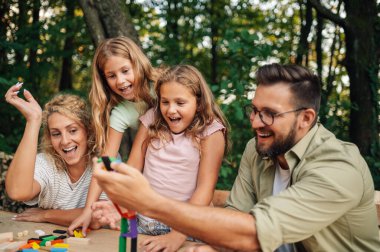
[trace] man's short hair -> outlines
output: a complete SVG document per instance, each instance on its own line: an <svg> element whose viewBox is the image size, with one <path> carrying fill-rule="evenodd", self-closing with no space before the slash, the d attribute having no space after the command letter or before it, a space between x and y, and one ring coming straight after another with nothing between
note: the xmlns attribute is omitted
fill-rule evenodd
<svg viewBox="0 0 380 252"><path fill-rule="evenodd" d="M321 95L321 91L320 82L318 76L308 69L304 67L297 65L282 65L275 63L271 64L265 65L259 68L256 73L256 80L258 85L263 85L267 86L277 84L281 82L290 86L290 90L294 97L293 101L295 108L302 108L302 107L314 109L317 115L319 111L320 105Z"/></svg>

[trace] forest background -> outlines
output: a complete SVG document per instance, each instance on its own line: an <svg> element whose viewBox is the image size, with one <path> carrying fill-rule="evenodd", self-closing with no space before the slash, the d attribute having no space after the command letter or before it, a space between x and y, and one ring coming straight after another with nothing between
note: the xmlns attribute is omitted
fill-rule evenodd
<svg viewBox="0 0 380 252"><path fill-rule="evenodd" d="M122 35L130 37L139 44L155 66L183 63L193 64L201 70L231 125L232 130L231 139L233 145L222 166L217 187L221 189L230 189L236 175L241 156L247 142L253 135L248 118L244 116L242 106L250 102L255 89L254 71L261 65L272 62L300 64L310 68L319 75L323 92L320 121L341 139L355 143L365 158L372 172L376 189L380 191L380 167L379 112L380 0L181 0L154 1L132 0L0 0L0 94L4 95L7 89L18 81L24 82L24 87L32 92L41 105L59 91L73 92L87 98L91 83L91 62L96 46L106 38ZM0 104L1 125L0 130L0 171L2 175L0 191L0 206L17 211L18 204L9 201L4 194L4 174L22 136L25 122L21 114L3 100Z"/></svg>

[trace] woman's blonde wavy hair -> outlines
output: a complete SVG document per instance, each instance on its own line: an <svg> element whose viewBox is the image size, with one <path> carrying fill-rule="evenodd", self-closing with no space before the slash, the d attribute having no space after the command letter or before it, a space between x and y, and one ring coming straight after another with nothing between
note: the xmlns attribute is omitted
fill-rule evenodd
<svg viewBox="0 0 380 252"><path fill-rule="evenodd" d="M91 124L90 111L89 106L84 99L76 95L70 94L59 94L52 98L49 102L45 104L44 109L42 115L42 129L43 133L41 139L41 151L51 156L52 157L57 168L62 170L66 169L66 164L62 157L55 151L52 145L51 141L51 137L48 125L48 120L51 115L55 113L58 113L71 119L83 126L87 133L87 146L88 150L86 154L86 165L90 162L92 157L93 157L97 154L95 150L95 137L92 122Z"/></svg>
<svg viewBox="0 0 380 252"><path fill-rule="evenodd" d="M135 80L134 83L135 101L144 101L149 109L154 106L154 100L150 93L150 82L155 82L155 71L150 62L138 45L133 41L126 37L117 37L105 40L97 48L93 59L92 68L92 84L89 96L92 107L92 116L94 121L94 125L96 141L96 148L102 153L103 153L107 139L109 128L110 113L112 108L125 99L115 93L114 93L108 85L104 73L104 67L109 58L115 56L131 60Z"/></svg>
<svg viewBox="0 0 380 252"><path fill-rule="evenodd" d="M192 138L197 143L199 143L199 136L215 119L225 126L224 136L227 150L229 149L229 125L223 113L214 99L214 97L207 83L200 72L194 67L190 65L178 65L167 69L162 72L157 81L155 86L155 90L158 100L155 107L155 119L153 124L149 128L149 135L145 142L148 145L152 140L157 139L166 141L170 141L171 139L170 129L162 115L160 108L161 90L161 86L170 82L175 82L184 86L189 89L196 98L197 104L197 111L192 123L185 131L185 135Z"/></svg>

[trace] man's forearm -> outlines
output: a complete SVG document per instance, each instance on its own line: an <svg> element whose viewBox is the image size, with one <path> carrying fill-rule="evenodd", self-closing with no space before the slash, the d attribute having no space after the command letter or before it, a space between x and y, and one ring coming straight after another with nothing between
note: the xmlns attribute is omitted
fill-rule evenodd
<svg viewBox="0 0 380 252"><path fill-rule="evenodd" d="M259 243L257 237L255 226L255 220L253 216L249 214L227 209L198 206L172 200L159 196L148 210L141 213L161 221L173 228L188 235L198 238L212 245L224 247L235 250L246 251L253 251L259 249Z"/></svg>

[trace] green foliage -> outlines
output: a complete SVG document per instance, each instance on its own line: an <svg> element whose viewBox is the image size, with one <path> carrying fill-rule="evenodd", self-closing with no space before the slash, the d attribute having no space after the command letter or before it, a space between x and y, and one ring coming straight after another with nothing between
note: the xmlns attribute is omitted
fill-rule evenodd
<svg viewBox="0 0 380 252"><path fill-rule="evenodd" d="M70 52L63 51L63 42L68 36L75 35L74 67L73 71L75 91L83 96L87 96L90 80L89 69L93 52L93 46L87 33L84 21L82 16L77 16L73 19L66 19L65 10L60 1L52 2L48 5L44 5L40 11L51 13L51 16L42 17L36 22L31 22L32 18L31 11L27 11L23 14L15 15L10 8L10 14L3 17L7 25L8 32L4 34L0 34L0 60L3 64L0 65L0 93L4 95L10 86L19 81L25 82L23 87L31 91L36 100L42 105L54 94L58 91L58 86L63 56ZM9 104L4 102L0 104L0 115L5 122L2 126L0 132L0 150L10 154L15 151L23 132L25 121L21 114ZM31 10L34 6L28 2L25 7ZM25 19L25 23L20 22ZM16 29L11 29L14 25Z"/></svg>
<svg viewBox="0 0 380 252"><path fill-rule="evenodd" d="M249 139L253 137L253 132L249 120L244 113L243 106L250 103L251 96L254 89L254 81L250 74L253 70L254 64L253 58L258 61L267 59L271 54L271 46L260 40L257 34L246 29L235 30L227 29L223 35L223 39L220 46L226 48L226 52L223 56L223 64L219 67L223 73L223 79L218 90L215 86L213 90L222 101L221 107L229 122L231 127L231 132L230 136L232 144L232 147L221 169L217 187L221 189L230 189L234 181L242 154Z"/></svg>
<svg viewBox="0 0 380 252"><path fill-rule="evenodd" d="M17 110L11 108L11 105L5 102L1 102L0 105L1 117L3 122L1 127L0 138L0 151L3 151L7 153L13 153L15 148L18 144L21 138L25 122L20 114ZM0 77L0 93L5 95L6 91L8 90L10 86L17 82L17 79L9 80Z"/></svg>

